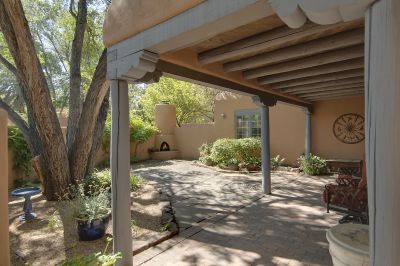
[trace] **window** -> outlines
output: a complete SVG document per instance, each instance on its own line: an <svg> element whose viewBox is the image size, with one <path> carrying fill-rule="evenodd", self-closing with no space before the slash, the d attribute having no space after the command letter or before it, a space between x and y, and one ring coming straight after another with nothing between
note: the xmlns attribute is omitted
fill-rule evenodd
<svg viewBox="0 0 400 266"><path fill-rule="evenodd" d="M235 121L236 119L236 137L238 138L255 137L260 137L261 135L261 119L260 114L258 110L243 110L245 111L240 111L236 112Z"/></svg>

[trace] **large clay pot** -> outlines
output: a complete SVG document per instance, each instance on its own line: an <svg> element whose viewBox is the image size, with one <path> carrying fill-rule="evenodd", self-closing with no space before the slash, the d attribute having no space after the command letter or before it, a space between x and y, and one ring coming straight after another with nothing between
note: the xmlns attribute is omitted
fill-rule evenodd
<svg viewBox="0 0 400 266"><path fill-rule="evenodd" d="M334 266L366 266L369 264L369 242L368 237L369 233L369 229L368 225L354 224L340 224L333 227L327 231L326 236L329 243L329 250L332 257L332 261Z"/></svg>

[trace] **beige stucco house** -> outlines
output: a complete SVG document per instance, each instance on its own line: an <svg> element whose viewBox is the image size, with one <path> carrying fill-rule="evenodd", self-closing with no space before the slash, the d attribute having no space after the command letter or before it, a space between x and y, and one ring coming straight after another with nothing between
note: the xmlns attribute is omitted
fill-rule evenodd
<svg viewBox="0 0 400 266"><path fill-rule="evenodd" d="M261 137L261 119L259 107L255 104L249 96L231 93L220 93L215 100L214 123L198 124L185 124L175 130L178 150L180 151L180 158L187 159L197 159L199 155L198 149L202 143L210 143L220 138ZM364 116L364 97L357 96L327 101L321 101L314 104L313 118L311 128L311 152L327 159L350 160L362 160L365 150L364 140L354 144L345 143L336 137L333 131L333 126L337 118L344 114L353 113ZM305 154L306 115L304 108L285 103L278 103L275 107L270 109L270 147L272 156L279 155L283 156L288 164L296 164L298 156Z"/></svg>
<svg viewBox="0 0 400 266"><path fill-rule="evenodd" d="M294 124L283 126L287 120L281 118L274 121L273 113L280 109L284 110L280 115L290 112L287 103L305 110L305 128L297 130L299 136L305 133L302 143L306 155L312 151L326 157L335 156L353 156L353 146L336 143L329 132L334 118L345 112L361 112L364 100L366 165L368 180L369 227L369 265L400 265L400 230L399 223L400 180L398 176L400 169L400 128L399 117L400 77L399 73L400 51L399 16L400 4L398 0L181 0L172 1L157 0L114 0L109 8L104 25L104 43L107 48L107 75L111 88L112 108L111 167L113 194L112 202L114 250L122 252L123 258L117 265L132 265L132 248L130 219L129 162L129 120L128 82L157 82L161 75L171 76L225 90L237 91L250 97L259 108L261 120L262 158L262 191L267 194L271 193L270 157L273 152L273 138L294 139ZM332 130L337 133L346 121L338 122ZM349 118L355 124L359 123L359 115L355 114ZM361 147L354 155L360 156L363 152ZM274 133L273 125L283 129ZM301 111L293 111L296 116L301 117ZM217 120L214 131L218 134ZM357 100L349 96L362 96ZM216 112L222 118L222 112Z"/></svg>

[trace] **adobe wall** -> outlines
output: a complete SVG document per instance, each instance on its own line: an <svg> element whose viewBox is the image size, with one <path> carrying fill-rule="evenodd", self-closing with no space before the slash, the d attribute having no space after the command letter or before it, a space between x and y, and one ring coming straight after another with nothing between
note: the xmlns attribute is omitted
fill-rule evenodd
<svg viewBox="0 0 400 266"><path fill-rule="evenodd" d="M346 144L336 139L333 133L333 125L335 120L341 115L348 113L356 113L364 117L364 96L355 97L339 100L318 102L314 104L314 113L312 117L312 152L324 158L337 159L363 159L363 155L365 150L365 141L355 144Z"/></svg>
<svg viewBox="0 0 400 266"><path fill-rule="evenodd" d="M315 102L314 107L314 112L312 116L312 153L327 159L362 159L364 152L364 141L357 144L346 144L336 139L333 133L333 123L339 116L348 113L356 113L364 116L364 97L353 97L340 100ZM304 153L305 139L305 114L303 109L299 107L280 103L270 109L271 156L279 154L286 158L286 162L292 164L296 164L298 157ZM220 99L216 101L215 108L215 138L221 138L226 137L235 138L235 112L241 110L248 110L257 109L256 105L252 103L251 98L246 96L234 96Z"/></svg>
<svg viewBox="0 0 400 266"><path fill-rule="evenodd" d="M6 112L4 110L0 110L0 218L0 264L5 266L10 265L9 238L8 210L8 178L9 174L8 169L9 169L7 160L8 154L7 127L8 121Z"/></svg>
<svg viewBox="0 0 400 266"><path fill-rule="evenodd" d="M185 159L199 159L199 147L204 143L213 143L216 139L216 128L214 123L210 123L198 124L192 123L194 124L185 124L180 127L176 127L175 130L176 142L179 153L180 158Z"/></svg>
<svg viewBox="0 0 400 266"><path fill-rule="evenodd" d="M305 140L305 115L303 109L298 107L282 103L279 103L270 109L270 134L271 155L275 156L279 154L286 158L286 163L294 164L299 156L304 152ZM235 112L242 110L253 110L258 108L252 101L250 97L244 96L233 96L235 97L223 98L216 101L215 108L215 117L216 137L219 138L227 137L231 138L235 138Z"/></svg>

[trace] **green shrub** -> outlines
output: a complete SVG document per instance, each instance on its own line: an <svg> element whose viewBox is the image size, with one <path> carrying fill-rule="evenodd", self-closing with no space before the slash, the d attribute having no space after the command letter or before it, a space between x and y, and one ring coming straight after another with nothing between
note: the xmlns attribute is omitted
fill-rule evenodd
<svg viewBox="0 0 400 266"><path fill-rule="evenodd" d="M216 141L212 146L210 155L210 159L216 164L220 166L235 165L241 164L246 165L252 164L253 165L261 165L261 140L258 138L254 138L232 139L224 138Z"/></svg>
<svg viewBox="0 0 400 266"><path fill-rule="evenodd" d="M140 118L136 116L130 115L130 126L129 124L130 131L130 142L133 143L141 144L145 142L153 135L159 130L156 127L149 123L144 121ZM104 150L108 152L110 147L111 127L111 117L108 115L105 125L102 138L102 145Z"/></svg>
<svg viewBox="0 0 400 266"><path fill-rule="evenodd" d="M215 163L212 158L211 155L211 153L213 145L211 142L211 144L207 143L205 143L201 145L199 149L200 157L199 155L199 160L203 163L207 165L214 165Z"/></svg>
<svg viewBox="0 0 400 266"><path fill-rule="evenodd" d="M271 170L275 170L282 165L285 160L285 158L281 158L280 155L278 155L276 156L272 158L271 157L270 164Z"/></svg>
<svg viewBox="0 0 400 266"><path fill-rule="evenodd" d="M238 144L237 155L237 160L242 163L247 164L261 165L261 139L259 138L244 138L240 139L237 139Z"/></svg>
<svg viewBox="0 0 400 266"><path fill-rule="evenodd" d="M210 158L211 158L213 162L220 166L224 166L233 164L237 164L239 161L238 159L239 155L239 143L237 139L232 139L225 138L215 141L211 150Z"/></svg>
<svg viewBox="0 0 400 266"><path fill-rule="evenodd" d="M307 156L303 155L299 157L298 161L300 165L300 169L305 173L309 175L316 175L325 174L327 171L327 165L325 160L315 155L311 154Z"/></svg>
<svg viewBox="0 0 400 266"><path fill-rule="evenodd" d="M91 221L102 217L110 212L109 206L110 202L107 189L96 191L86 191L83 182L76 185L70 185L64 193L59 199L67 201L67 207L71 212L74 218L82 219Z"/></svg>
<svg viewBox="0 0 400 266"><path fill-rule="evenodd" d="M110 169L106 167L106 169L100 171L95 169L91 175L85 178L84 183L84 187L86 192L89 193L95 193L100 191L107 190L111 187L111 182L112 178ZM144 181L144 180L141 176L135 175L131 175L130 178L130 185L131 191L133 191L139 188L143 185Z"/></svg>
<svg viewBox="0 0 400 266"><path fill-rule="evenodd" d="M13 167L16 169L20 169L27 175L31 175L32 171L31 161L32 157L29 147L21 131L15 126L8 126L8 144L10 148L13 152L13 163L14 163Z"/></svg>
<svg viewBox="0 0 400 266"><path fill-rule="evenodd" d="M139 188L143 186L144 180L141 176L135 175L134 174L130 176L130 187L131 191L137 190Z"/></svg>

